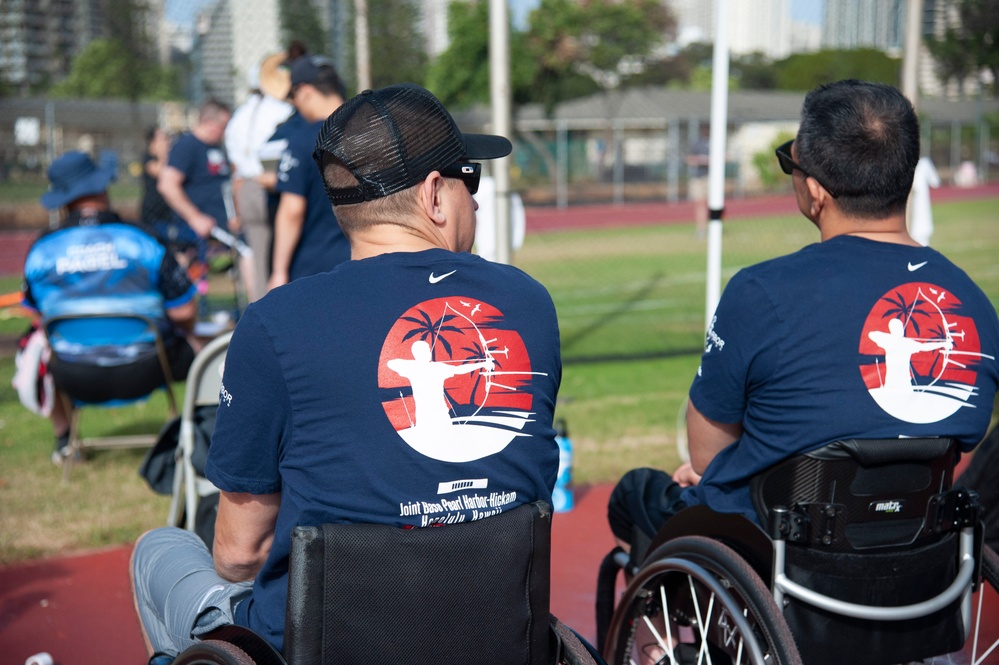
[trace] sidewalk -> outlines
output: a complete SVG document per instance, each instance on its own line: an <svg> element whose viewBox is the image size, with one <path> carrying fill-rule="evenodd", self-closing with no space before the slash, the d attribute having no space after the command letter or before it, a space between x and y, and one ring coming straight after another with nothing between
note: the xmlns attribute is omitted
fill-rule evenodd
<svg viewBox="0 0 999 665"><path fill-rule="evenodd" d="M119 547L0 568L0 664L21 665L31 655L45 650L53 656L56 665L141 665L147 658L132 604L127 571L131 547ZM601 559L612 546L612 537L605 518L606 502L612 487L602 485L576 490L576 508L571 512L557 514L553 520L552 567L552 613L590 640L595 640L594 602L597 568Z"/></svg>

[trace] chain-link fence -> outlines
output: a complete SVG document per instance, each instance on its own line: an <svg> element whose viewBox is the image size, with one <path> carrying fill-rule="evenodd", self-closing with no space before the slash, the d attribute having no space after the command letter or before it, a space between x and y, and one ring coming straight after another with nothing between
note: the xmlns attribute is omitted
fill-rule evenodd
<svg viewBox="0 0 999 665"><path fill-rule="evenodd" d="M609 101L607 97L572 102L558 108L552 119L532 108L517 111L512 186L528 205L527 242L514 253L514 262L545 283L554 296L562 325L564 357L569 361L605 358L639 357L696 351L704 330L705 242L693 226L694 206L688 201L692 170L685 157L707 126L707 118L697 110L708 107L708 94L664 91L631 91ZM107 100L64 100L11 98L0 100L0 185L44 182L44 169L54 155L70 149L111 149L119 154L119 182L133 184L132 197L139 195L136 167L145 148L145 131L156 125L184 130L192 108L177 104L158 105ZM726 173L727 207L723 254L724 278L741 266L793 250L815 240L812 228L801 220L790 198L741 216L737 203L789 193L787 177L770 178L765 170L774 171L773 145L794 133L801 95L731 94ZM973 177L991 179L999 168L994 159L999 146L999 130L989 120L999 109L996 102L953 104L927 102L922 108L924 152L932 157L945 183L954 183L970 163ZM49 219L33 199L23 203L0 202L0 230L10 227L14 216L22 226L26 215L12 213L12 208L31 208L40 227ZM465 131L488 131L486 111L455 114ZM136 208L136 201L115 196L115 204L127 212Z"/></svg>

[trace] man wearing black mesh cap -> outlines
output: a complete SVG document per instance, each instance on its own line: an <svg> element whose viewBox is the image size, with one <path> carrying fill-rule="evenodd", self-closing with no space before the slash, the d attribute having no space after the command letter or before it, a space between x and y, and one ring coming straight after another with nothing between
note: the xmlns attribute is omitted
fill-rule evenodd
<svg viewBox="0 0 999 665"><path fill-rule="evenodd" d="M550 501L559 459L552 419L561 373L557 320L546 289L518 269L489 262L469 253L474 237L479 160L506 156L512 147L505 137L462 134L440 102L420 86L398 85L356 95L330 116L319 135L314 155L351 250L351 260L326 273L297 280L251 305L240 319L227 356L219 414L206 474L221 490L213 560L197 538L177 529L154 530L137 543L133 563L137 607L153 650L171 654L191 641L170 634L199 635L226 621L248 626L282 648L291 527L334 522L366 522L418 527L480 520L537 499Z"/></svg>

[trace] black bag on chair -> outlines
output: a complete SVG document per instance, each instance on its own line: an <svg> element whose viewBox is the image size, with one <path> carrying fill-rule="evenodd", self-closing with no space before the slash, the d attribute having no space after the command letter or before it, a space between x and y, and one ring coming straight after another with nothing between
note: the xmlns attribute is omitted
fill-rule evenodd
<svg viewBox="0 0 999 665"><path fill-rule="evenodd" d="M180 416L171 419L161 430L154 446L148 451L139 468L138 472L147 482L152 490L160 494L171 495L173 490L174 474L176 470L176 450L179 444L180 426ZM192 463L198 475L203 475L216 418L217 405L198 406L195 412L195 445L192 457Z"/></svg>

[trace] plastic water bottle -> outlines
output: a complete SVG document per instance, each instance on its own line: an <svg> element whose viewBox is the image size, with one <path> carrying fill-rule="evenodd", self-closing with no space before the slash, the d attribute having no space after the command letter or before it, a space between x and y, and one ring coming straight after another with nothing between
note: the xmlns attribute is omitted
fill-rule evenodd
<svg viewBox="0 0 999 665"><path fill-rule="evenodd" d="M560 419L555 423L556 433L556 441L559 447L559 468L552 497L553 503L553 511L558 512L566 512L572 510L574 503L572 484L572 472L573 456L572 443L569 437L564 419Z"/></svg>

